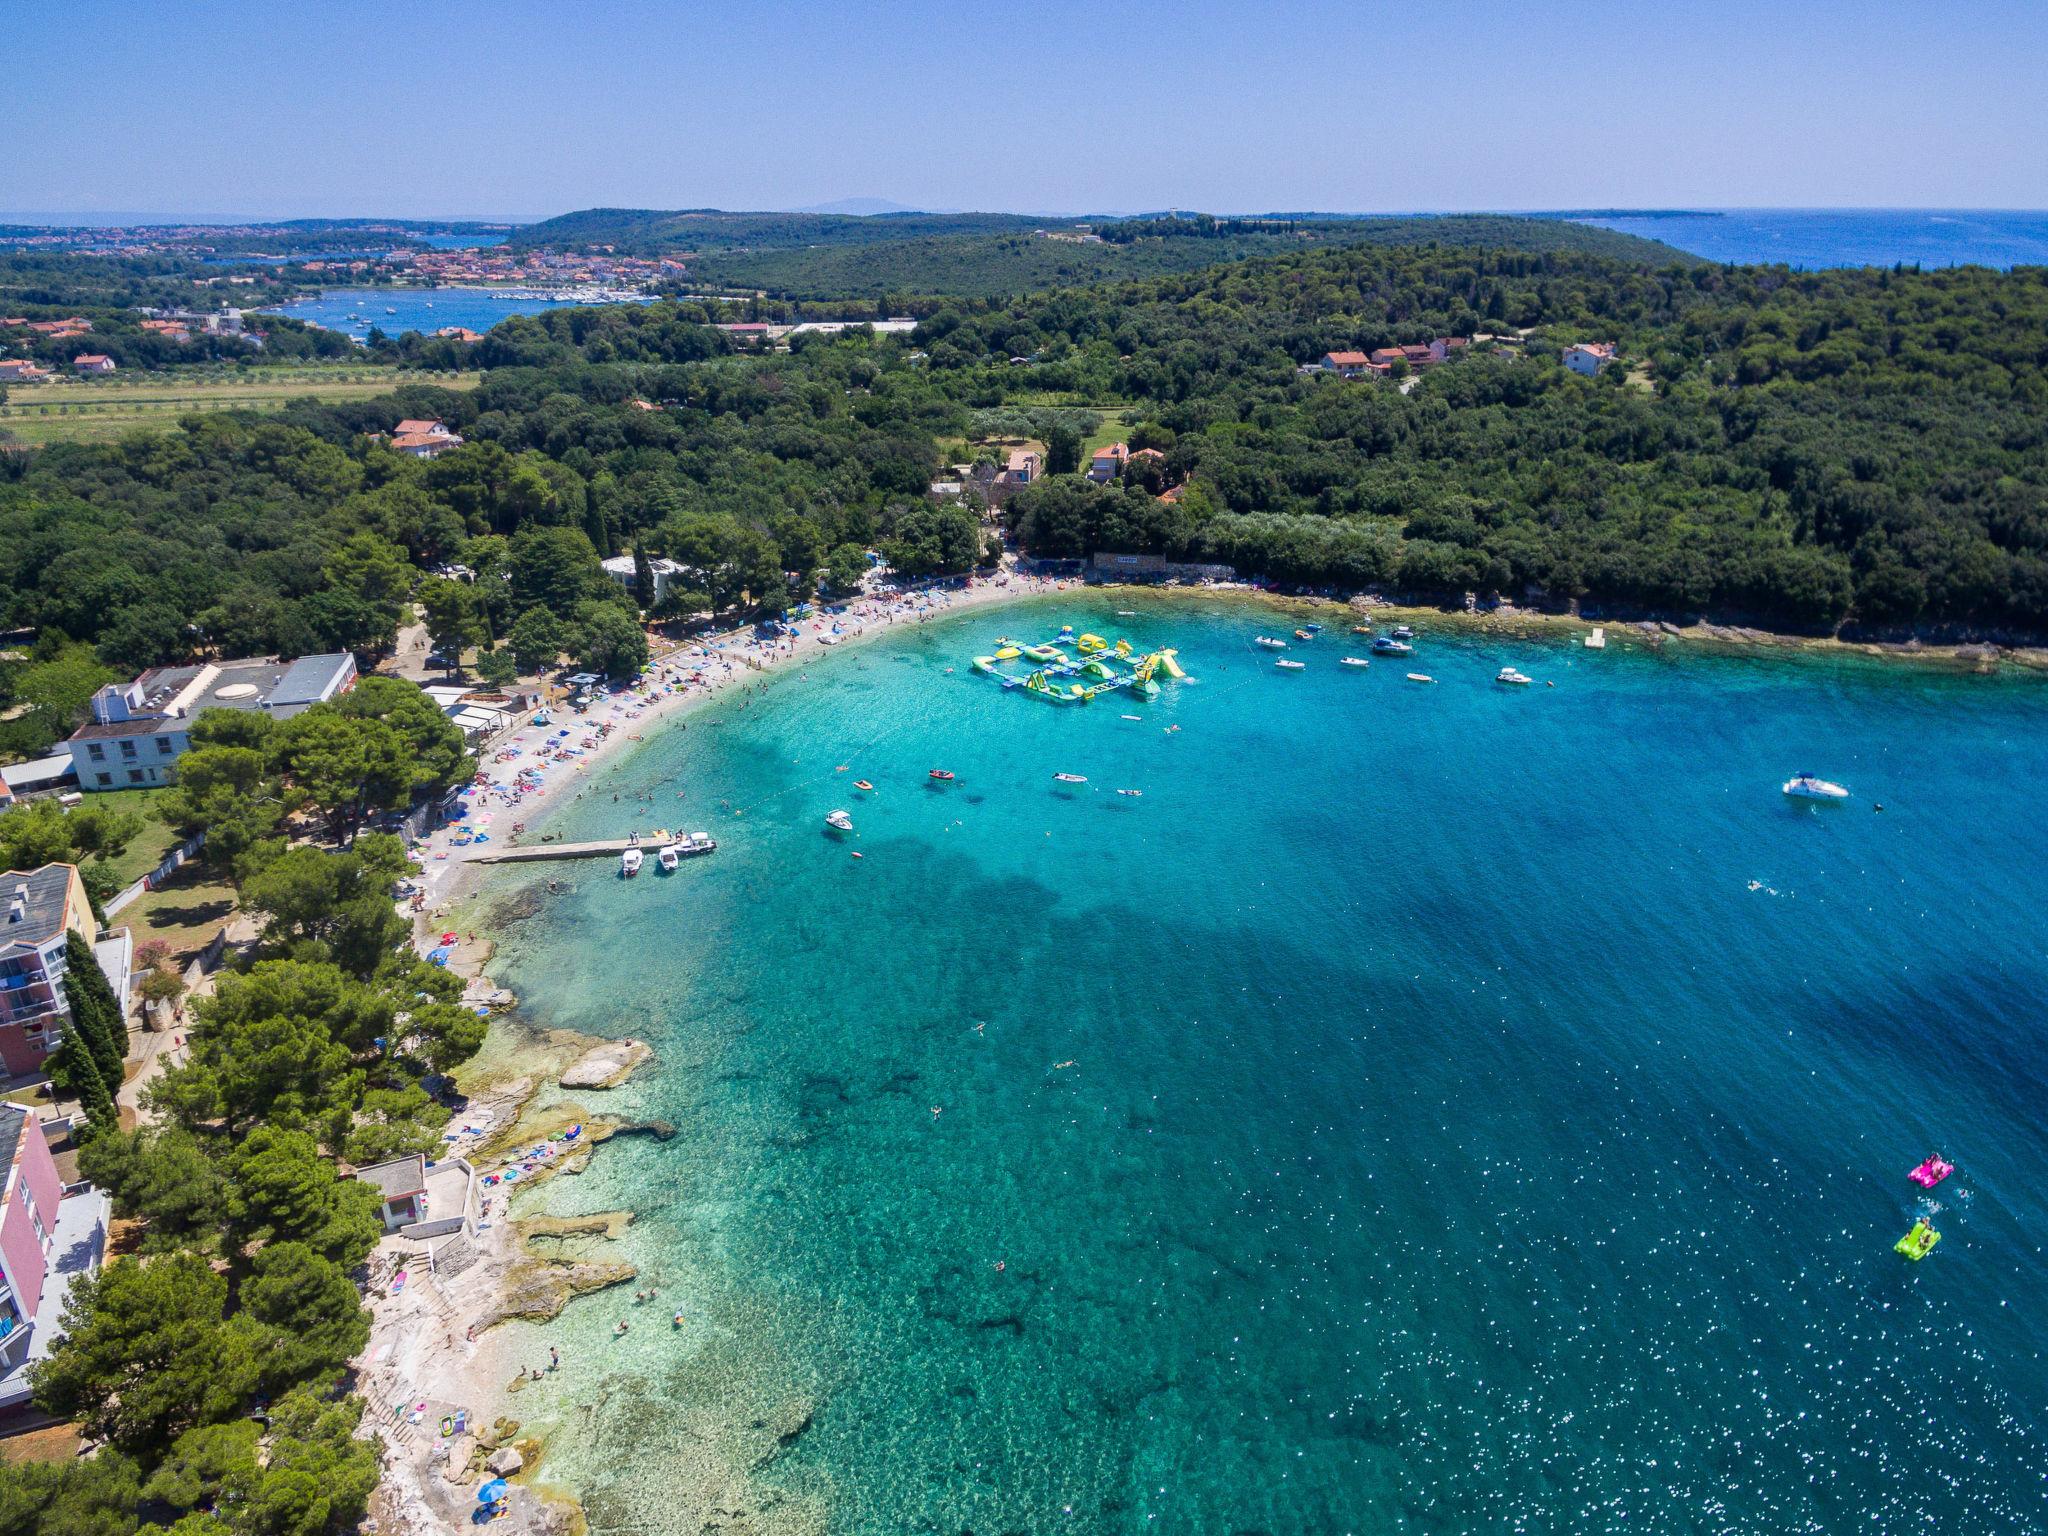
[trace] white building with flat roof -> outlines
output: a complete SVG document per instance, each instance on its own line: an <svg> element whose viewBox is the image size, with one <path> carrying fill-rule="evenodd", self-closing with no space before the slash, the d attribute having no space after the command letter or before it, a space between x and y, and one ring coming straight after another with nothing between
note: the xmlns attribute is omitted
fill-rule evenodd
<svg viewBox="0 0 2048 1536"><path fill-rule="evenodd" d="M644 608L649 609L659 605L670 589L687 574L684 566L668 558L651 557L648 562L652 572L655 591L652 597L636 592L635 559L629 553L602 561L604 571Z"/></svg>
<svg viewBox="0 0 2048 1536"><path fill-rule="evenodd" d="M263 658L150 669L128 684L108 684L91 697L91 719L66 740L80 790L87 792L159 786L169 782L172 765L188 749L190 720L203 710L217 708L262 711L283 719L346 692L357 679L354 655L344 652L289 661Z"/></svg>

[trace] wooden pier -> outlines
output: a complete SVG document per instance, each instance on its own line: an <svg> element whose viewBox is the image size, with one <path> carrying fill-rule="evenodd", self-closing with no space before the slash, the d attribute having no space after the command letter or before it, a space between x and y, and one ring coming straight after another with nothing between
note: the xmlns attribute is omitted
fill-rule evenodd
<svg viewBox="0 0 2048 1536"><path fill-rule="evenodd" d="M542 842L474 855L470 862L485 864L555 861L620 856L630 848L638 847L651 860L663 847L674 846L679 855L685 858L706 855L716 850L716 842L706 834L694 833L672 839L647 837L574 842Z"/></svg>

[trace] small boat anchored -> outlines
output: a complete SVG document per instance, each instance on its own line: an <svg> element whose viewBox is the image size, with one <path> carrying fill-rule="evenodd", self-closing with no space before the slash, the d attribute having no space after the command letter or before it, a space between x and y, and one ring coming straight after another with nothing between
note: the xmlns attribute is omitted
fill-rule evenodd
<svg viewBox="0 0 2048 1536"><path fill-rule="evenodd" d="M1503 666L1496 675L1495 682L1512 686L1529 686L1533 681L1530 677L1511 666Z"/></svg>
<svg viewBox="0 0 2048 1536"><path fill-rule="evenodd" d="M1340 659L1340 664L1347 667L1360 668L1367 668L1371 665L1369 659L1347 656Z"/></svg>
<svg viewBox="0 0 2048 1536"><path fill-rule="evenodd" d="M681 855L675 845L668 845L661 848L657 853L656 859L658 871L665 874L672 874L678 869Z"/></svg>
<svg viewBox="0 0 2048 1536"><path fill-rule="evenodd" d="M1405 675L1408 681L1423 684L1432 684L1436 681L1432 676L1425 674L1412 672Z"/></svg>
<svg viewBox="0 0 2048 1536"><path fill-rule="evenodd" d="M1397 656L1413 655L1413 647L1400 639L1388 636L1380 636L1373 640L1371 648L1375 654Z"/></svg>
<svg viewBox="0 0 2048 1536"><path fill-rule="evenodd" d="M642 850L637 847L629 847L621 854L621 878L632 878L640 872L644 856Z"/></svg>
<svg viewBox="0 0 2048 1536"><path fill-rule="evenodd" d="M1262 636L1255 637L1255 643L1260 646L1272 649L1286 649L1287 642L1279 638Z"/></svg>
<svg viewBox="0 0 2048 1536"><path fill-rule="evenodd" d="M1415 632L1410 626L1404 624L1395 626L1391 632L1393 637L1398 640L1411 640L1415 638Z"/></svg>
<svg viewBox="0 0 2048 1536"><path fill-rule="evenodd" d="M853 786L855 789L863 792L874 792L874 786L871 782L864 779L854 781Z"/></svg>
<svg viewBox="0 0 2048 1536"><path fill-rule="evenodd" d="M1850 792L1839 784L1821 779L1809 772L1800 772L1784 783L1781 790L1788 797L1827 801L1844 800L1850 797Z"/></svg>
<svg viewBox="0 0 2048 1536"><path fill-rule="evenodd" d="M1064 772L1056 772L1053 776L1054 780L1061 783L1074 784L1082 784L1088 782L1085 776Z"/></svg>
<svg viewBox="0 0 2048 1536"><path fill-rule="evenodd" d="M1313 632L1305 628L1297 628L1294 632L1296 639L1303 641L1311 641L1314 637Z"/></svg>
<svg viewBox="0 0 2048 1536"><path fill-rule="evenodd" d="M826 814L825 821L828 828L836 832L844 833L853 831L853 822L848 812L843 809L835 809Z"/></svg>
<svg viewBox="0 0 2048 1536"><path fill-rule="evenodd" d="M943 783L954 781L956 776L952 771L938 768L931 769L928 776L930 780Z"/></svg>
<svg viewBox="0 0 2048 1536"><path fill-rule="evenodd" d="M1295 660L1281 659L1275 662L1275 668L1292 671L1305 670L1305 663Z"/></svg>

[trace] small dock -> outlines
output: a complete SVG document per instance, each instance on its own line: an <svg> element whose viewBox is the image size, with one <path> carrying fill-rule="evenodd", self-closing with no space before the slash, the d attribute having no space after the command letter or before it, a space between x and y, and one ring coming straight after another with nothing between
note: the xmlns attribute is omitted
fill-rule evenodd
<svg viewBox="0 0 2048 1536"><path fill-rule="evenodd" d="M556 861L619 856L630 848L638 847L651 858L663 847L673 846L682 858L701 856L714 852L718 844L707 833L698 832L671 838L640 837L574 842L546 842L507 848L474 856L470 862L486 864Z"/></svg>

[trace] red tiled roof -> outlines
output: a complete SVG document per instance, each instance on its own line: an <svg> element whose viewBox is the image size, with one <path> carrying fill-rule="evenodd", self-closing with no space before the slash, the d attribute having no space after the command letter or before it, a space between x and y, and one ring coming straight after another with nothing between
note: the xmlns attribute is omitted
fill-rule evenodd
<svg viewBox="0 0 2048 1536"><path fill-rule="evenodd" d="M1358 351L1334 351L1326 354L1327 361L1338 366L1364 366L1368 360L1365 353Z"/></svg>

